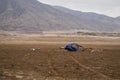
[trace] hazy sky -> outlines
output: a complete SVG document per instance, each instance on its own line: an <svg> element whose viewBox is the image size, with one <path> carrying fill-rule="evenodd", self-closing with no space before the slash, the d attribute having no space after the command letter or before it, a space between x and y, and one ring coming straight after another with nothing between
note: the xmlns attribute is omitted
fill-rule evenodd
<svg viewBox="0 0 120 80"><path fill-rule="evenodd" d="M119 16L120 16L120 0L38 0L41 2L53 5L57 5L62 6L76 10L82 11L85 12L94 12L98 13L103 14L114 17Z"/></svg>

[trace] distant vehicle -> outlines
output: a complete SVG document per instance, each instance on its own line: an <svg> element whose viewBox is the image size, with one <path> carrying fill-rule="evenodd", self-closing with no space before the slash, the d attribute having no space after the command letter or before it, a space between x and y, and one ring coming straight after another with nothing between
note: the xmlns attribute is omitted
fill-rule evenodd
<svg viewBox="0 0 120 80"><path fill-rule="evenodd" d="M74 43L70 43L68 44L64 47L65 50L72 51L77 51L81 48L83 47L78 44Z"/></svg>

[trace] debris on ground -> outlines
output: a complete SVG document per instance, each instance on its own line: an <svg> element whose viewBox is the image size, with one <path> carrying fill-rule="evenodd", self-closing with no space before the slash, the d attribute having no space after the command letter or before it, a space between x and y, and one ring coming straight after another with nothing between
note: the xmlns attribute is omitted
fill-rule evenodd
<svg viewBox="0 0 120 80"><path fill-rule="evenodd" d="M39 48L32 48L29 50L33 51L37 51L41 49Z"/></svg>
<svg viewBox="0 0 120 80"><path fill-rule="evenodd" d="M37 49L33 48L30 50L34 51Z"/></svg>
<svg viewBox="0 0 120 80"><path fill-rule="evenodd" d="M82 51L89 51L91 53L102 52L103 50L102 49L92 48L87 48L80 45L76 43L69 43L68 45L67 43L65 47L60 47L60 49L64 49L69 51L73 51L74 52L79 50Z"/></svg>

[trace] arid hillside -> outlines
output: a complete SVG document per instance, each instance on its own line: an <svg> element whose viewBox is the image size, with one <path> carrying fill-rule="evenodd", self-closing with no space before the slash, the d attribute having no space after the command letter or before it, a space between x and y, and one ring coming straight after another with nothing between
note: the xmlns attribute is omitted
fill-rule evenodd
<svg viewBox="0 0 120 80"><path fill-rule="evenodd" d="M68 31L70 32L75 30L89 32L91 31L96 32L120 32L120 22L119 17L115 18L99 14L93 13L88 13L77 11L72 10L65 8L56 6L52 6L38 2L37 0L0 0L0 31L13 31L21 33L40 33L46 31Z"/></svg>

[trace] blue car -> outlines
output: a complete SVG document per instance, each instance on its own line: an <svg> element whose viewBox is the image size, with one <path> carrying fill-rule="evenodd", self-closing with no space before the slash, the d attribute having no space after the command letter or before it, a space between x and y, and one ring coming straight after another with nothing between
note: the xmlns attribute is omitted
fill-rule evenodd
<svg viewBox="0 0 120 80"><path fill-rule="evenodd" d="M70 43L65 46L65 50L72 51L78 51L79 49L79 45L74 43Z"/></svg>

